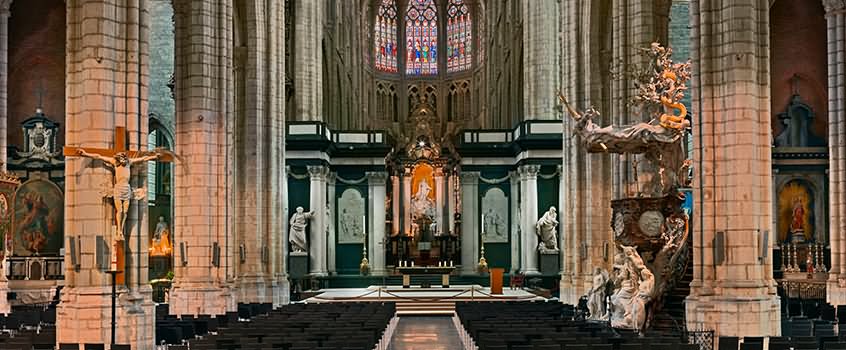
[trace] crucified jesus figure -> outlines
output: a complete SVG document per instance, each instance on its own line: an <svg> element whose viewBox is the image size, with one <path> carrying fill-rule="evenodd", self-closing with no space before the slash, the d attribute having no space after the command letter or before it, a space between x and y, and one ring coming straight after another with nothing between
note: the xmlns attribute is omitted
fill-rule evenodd
<svg viewBox="0 0 846 350"><path fill-rule="evenodd" d="M115 207L115 219L117 227L115 241L124 241L124 227L131 199L142 199L146 193L142 188L140 191L133 191L129 182L131 174L131 167L133 164L156 160L161 156L158 151L154 154L130 159L126 152L117 152L114 157L109 157L79 149L76 153L80 156L101 160L106 165L114 170L114 181L111 196L113 198Z"/></svg>

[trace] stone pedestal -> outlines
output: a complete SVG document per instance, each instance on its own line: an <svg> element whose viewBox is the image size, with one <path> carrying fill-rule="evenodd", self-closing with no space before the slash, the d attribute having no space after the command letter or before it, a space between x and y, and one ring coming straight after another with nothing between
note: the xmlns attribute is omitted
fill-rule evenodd
<svg viewBox="0 0 846 350"><path fill-rule="evenodd" d="M560 254L559 250L554 252L539 252L540 260L540 271L541 275L546 276L557 276L560 272Z"/></svg>
<svg viewBox="0 0 846 350"><path fill-rule="evenodd" d="M63 290L60 304L57 309L57 316L56 339L57 343L109 343L111 332L111 287L106 285L101 287L85 287L67 288ZM116 344L130 344L133 349L152 349L155 342L154 321L155 323L154 306L151 297L152 291L149 286L137 295L133 297L125 287L118 287L118 297L116 301Z"/></svg>
<svg viewBox="0 0 846 350"><path fill-rule="evenodd" d="M307 254L303 253L289 253L289 271L288 273L291 279L297 279L305 277L308 273L308 267L309 259Z"/></svg>

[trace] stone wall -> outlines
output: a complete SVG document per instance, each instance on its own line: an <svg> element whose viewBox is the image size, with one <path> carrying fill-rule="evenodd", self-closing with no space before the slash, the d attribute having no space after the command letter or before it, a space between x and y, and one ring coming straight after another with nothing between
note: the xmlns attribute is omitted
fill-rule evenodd
<svg viewBox="0 0 846 350"><path fill-rule="evenodd" d="M151 18L150 29L150 69L149 110L150 114L154 114L159 121L168 131L172 136L174 132L175 104L171 89L168 85L174 73L174 29L172 0L150 0L148 4Z"/></svg>

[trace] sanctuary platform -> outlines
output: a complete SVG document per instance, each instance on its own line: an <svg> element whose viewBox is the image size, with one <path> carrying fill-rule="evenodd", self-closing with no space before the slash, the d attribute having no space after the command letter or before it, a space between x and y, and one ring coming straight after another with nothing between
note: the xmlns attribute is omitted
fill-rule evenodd
<svg viewBox="0 0 846 350"><path fill-rule="evenodd" d="M546 299L521 289L503 289L503 294L491 294L490 288L477 285L455 285L457 286L423 288L419 286L411 286L411 288L404 288L400 286L370 286L366 288L352 288L322 289L318 295L304 300L305 303L337 303L360 302L391 302L396 303L396 315L453 315L455 311L455 303L460 302L502 302L525 301L545 301Z"/></svg>

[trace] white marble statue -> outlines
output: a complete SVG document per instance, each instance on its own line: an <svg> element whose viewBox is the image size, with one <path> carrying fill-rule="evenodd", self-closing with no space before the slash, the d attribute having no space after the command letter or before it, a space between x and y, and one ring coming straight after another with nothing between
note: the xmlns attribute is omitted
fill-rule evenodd
<svg viewBox="0 0 846 350"><path fill-rule="evenodd" d="M290 226L290 236L289 241L291 244L291 248L293 252L307 252L306 228L309 220L314 216L314 212L312 211L306 213L302 207L297 207L295 212L291 217L289 222Z"/></svg>
<svg viewBox="0 0 846 350"><path fill-rule="evenodd" d="M415 218L422 217L426 217L430 219L434 216L434 202L429 198L429 194L432 190L427 181L423 180L419 182L417 193L411 198L412 213Z"/></svg>
<svg viewBox="0 0 846 350"><path fill-rule="evenodd" d="M168 231L168 226L167 222L164 221L164 217L163 216L159 216L157 225L154 234L154 239L160 239L163 232Z"/></svg>
<svg viewBox="0 0 846 350"><path fill-rule="evenodd" d="M602 268L596 267L594 273L592 287L588 294L588 307L590 315L590 319L595 320L602 320L606 317L605 289L608 278L607 273Z"/></svg>
<svg viewBox="0 0 846 350"><path fill-rule="evenodd" d="M617 268L617 272L615 276L617 288L610 298L611 304L611 311L610 316L611 326L615 328L629 328L631 321L631 301L635 293L635 287L631 272L627 266L624 265Z"/></svg>
<svg viewBox="0 0 846 350"><path fill-rule="evenodd" d="M536 233L539 237L538 251L547 252L551 252L558 251L556 230L558 225L556 209L553 205L536 223Z"/></svg>
<svg viewBox="0 0 846 350"><path fill-rule="evenodd" d="M622 246L622 252L615 257L616 283L618 287L611 297L611 305L612 309L610 315L612 327L640 330L644 329L647 317L647 306L653 297L655 282L654 274L646 266L634 247Z"/></svg>
<svg viewBox="0 0 846 350"><path fill-rule="evenodd" d="M112 157L104 156L99 154L87 152L80 148L76 153L80 156L101 160L108 167L114 169L114 181L111 196L113 198L115 207L115 219L117 228L115 234L115 241L124 241L124 227L131 199L135 198L137 200L143 199L146 195L146 190L142 188L133 190L130 185L131 167L133 164L142 163L158 159L161 155L158 151L154 154L130 159L126 152L118 152Z"/></svg>

